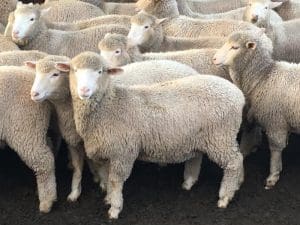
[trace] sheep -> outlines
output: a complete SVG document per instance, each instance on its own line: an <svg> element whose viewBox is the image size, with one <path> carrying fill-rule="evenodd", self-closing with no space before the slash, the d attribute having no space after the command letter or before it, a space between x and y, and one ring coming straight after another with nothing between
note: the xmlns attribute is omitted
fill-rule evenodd
<svg viewBox="0 0 300 225"><path fill-rule="evenodd" d="M15 51L20 50L18 46L10 39L4 35L0 34L0 52L9 51L13 51L13 50Z"/></svg>
<svg viewBox="0 0 300 225"><path fill-rule="evenodd" d="M180 50L184 50L194 48L217 48L222 46L225 41L225 38L217 37L208 37L204 36L196 38L183 38L177 37L165 36L162 25L166 19L158 19L154 16L143 12L141 12L131 18L131 28L129 32L128 37L133 45L138 45L141 52L173 51Z"/></svg>
<svg viewBox="0 0 300 225"><path fill-rule="evenodd" d="M33 86L31 90L33 100L38 101L43 101L48 99L54 106L57 112L61 132L69 146L73 146L73 151L77 149L78 153L82 148L82 141L76 132L75 125L73 118L73 111L69 89L68 77L62 69L56 66L56 64L62 61L66 61L66 57L52 56L48 56L36 62L30 61L25 63L27 66L36 69L36 75ZM150 84L172 79L184 77L184 73L174 73L152 74L146 77L147 79L142 78L138 72L134 73L131 72L130 77L122 84ZM182 185L183 189L190 190L195 182L198 180L198 174L199 176L201 162L199 162L200 158L194 159L186 163L184 175L184 181ZM97 172L101 178L100 183L100 187L104 192L106 189L106 167L98 163L100 165ZM81 194L78 183L73 182L74 191L72 191L68 198L71 201L76 200L73 193ZM91 171L95 170L93 165L89 164ZM82 166L76 170L79 170L77 174L81 174ZM59 80L53 83L53 78ZM98 179L97 178L94 173L94 179ZM77 152L75 151L71 156ZM76 172L72 175L75 176ZM39 94L35 96L37 92ZM73 179L74 182L77 179ZM77 181L81 181L78 178ZM77 197L80 195L74 195Z"/></svg>
<svg viewBox="0 0 300 225"><path fill-rule="evenodd" d="M33 83L34 73L22 67L4 66L0 66L0 73L1 108L0 112L1 116L0 133L1 140L17 153L25 164L34 171L36 177L39 199L40 201L39 210L44 213L48 213L50 210L57 197L56 186L54 157L52 152L47 143L47 131L49 126L51 106L48 103L36 104L32 102L29 96L32 81Z"/></svg>
<svg viewBox="0 0 300 225"><path fill-rule="evenodd" d="M42 51L54 55L62 55L71 57L85 50L97 51L98 42L103 38L106 33L111 32L126 34L128 33L128 29L118 25L108 25L96 27L78 31L63 31L48 29L42 17L47 11L47 9L42 9L36 5L18 5L16 10L14 12L14 21L12 25L12 30L11 34L13 41L26 50L30 50L32 49ZM31 16L35 21L30 21Z"/></svg>
<svg viewBox="0 0 300 225"><path fill-rule="evenodd" d="M247 12L245 14L245 19L259 27L265 28L267 36L270 37L273 42L273 57L277 60L281 60L298 63L300 62L300 53L299 55L300 47L299 41L300 39L300 33L299 29L300 23L300 19L298 19L287 21L279 21L276 23L271 21L269 12L275 7L279 7L283 2L270 2L270 0L259 0L261 1L248 6ZM256 17L248 16L251 14ZM250 4L252 3L250 0Z"/></svg>
<svg viewBox="0 0 300 225"><path fill-rule="evenodd" d="M98 7L94 6L94 5L79 1L61 0L59 1L51 1L47 2L40 7L47 9L49 9L49 12L45 17L47 20L55 22L75 22L79 20L89 19L92 18L104 15L106 14ZM22 5L21 1L20 3L17 3Z"/></svg>
<svg viewBox="0 0 300 225"><path fill-rule="evenodd" d="M300 18L300 2L296 0L276 0L283 3L281 7L276 8L276 10L283 19L284 20L289 20L293 19Z"/></svg>
<svg viewBox="0 0 300 225"><path fill-rule="evenodd" d="M7 23L7 20L10 12L15 10L18 0L2 0L0 6L0 23L4 25L8 24Z"/></svg>
<svg viewBox="0 0 300 225"><path fill-rule="evenodd" d="M176 0L139 0L137 3L137 7L145 12L155 16L160 19L163 18L169 18L163 24L163 28L166 35L180 37L194 37L196 38L202 35L209 36L227 36L234 31L241 30L250 29L254 28L252 24L243 21L227 20L205 20L195 19L183 16L179 16L179 13L177 5Z"/></svg>
<svg viewBox="0 0 300 225"><path fill-rule="evenodd" d="M108 193L106 198L111 207L108 213L111 219L117 219L123 207L122 187L130 174L135 160L138 159L155 162L172 163L177 163L185 161L205 153L225 171L220 190L218 206L222 208L226 207L243 180L243 157L239 151L236 136L241 124L243 107L245 102L243 93L231 83L221 78L210 76L200 76L192 69L182 64L171 61L148 61L131 64L123 69L109 68L100 56L91 52L85 52L72 59L71 63L70 84L76 128L79 134L83 138L88 157L94 160L105 159L109 161ZM197 75L176 80L150 85L139 85L123 86L121 78L115 82L110 76L126 71L128 67L138 70L140 74L148 74L155 70L154 66L161 64L166 68L159 73L177 70L186 74L190 72ZM62 67L66 68L68 64L63 64ZM122 79L126 81L126 73ZM186 112L187 107L190 113Z"/></svg>
<svg viewBox="0 0 300 225"><path fill-rule="evenodd" d="M45 53L33 50L34 51L11 51L1 52L0 55L0 66L5 66L3 65L10 66L23 66L25 61L35 61L43 58L47 56L47 54Z"/></svg>
<svg viewBox="0 0 300 225"><path fill-rule="evenodd" d="M190 6L193 11L205 14L220 13L222 13L239 8L244 7L246 6L248 1L246 0L225 0L227 1L221 0L210 0L200 1L192 0L188 0L188 2Z"/></svg>
<svg viewBox="0 0 300 225"><path fill-rule="evenodd" d="M227 72L223 70L216 67L213 63L211 59L216 52L216 49L195 49L183 51L170 52L164 53L151 53L141 54L137 46L131 45L126 36L119 34L106 34L104 38L99 43L99 49L103 58L108 62L111 67L116 67L123 66L127 64L140 61L151 60L172 60L188 65L195 69L198 73L207 74L214 74L224 78L228 77Z"/></svg>
<svg viewBox="0 0 300 225"><path fill-rule="evenodd" d="M218 51L214 57L214 63L219 66L223 66L230 70L230 76L233 81L243 92L249 104L249 108L247 117L250 122L259 124L267 135L270 151L270 173L266 181L265 189L271 189L278 182L282 168L282 151L287 145L288 134L291 132L299 133L300 115L299 110L300 76L299 78L300 69L300 65L277 61L272 58L272 53L273 49L272 42L262 31L257 32L249 31L241 31L232 34L222 48Z"/></svg>

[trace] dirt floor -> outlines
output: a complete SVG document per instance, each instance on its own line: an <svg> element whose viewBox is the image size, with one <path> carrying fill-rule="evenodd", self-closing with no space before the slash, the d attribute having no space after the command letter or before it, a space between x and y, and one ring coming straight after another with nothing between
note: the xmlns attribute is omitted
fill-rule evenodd
<svg viewBox="0 0 300 225"><path fill-rule="evenodd" d="M262 149L245 160L246 177L245 182L227 210L221 210L216 207L218 192L222 171L205 158L199 181L189 193L180 188L182 180L183 169L182 165L170 166L163 168L151 164L137 163L132 175L126 184L124 192L125 204L119 220L111 223L107 218L107 208L103 203L104 196L93 182L88 171L84 171L83 192L79 202L72 204L67 202L66 198L70 187L71 174L66 165L67 160L64 151L59 154L57 163L58 201L50 214L46 215L39 214L34 176L11 150L0 151L0 225L91 225L115 224L138 225L222 225L251 225L255 224L264 225L300 225L300 152L296 150L300 144L300 138L292 137L289 147L284 154L284 171L278 184L273 190L266 191L263 187L264 181L268 171L268 150Z"/></svg>

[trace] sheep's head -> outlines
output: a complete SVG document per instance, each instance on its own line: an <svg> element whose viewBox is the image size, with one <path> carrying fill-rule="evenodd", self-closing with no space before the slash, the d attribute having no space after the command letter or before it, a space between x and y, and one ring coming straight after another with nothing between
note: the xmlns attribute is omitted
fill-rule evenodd
<svg viewBox="0 0 300 225"><path fill-rule="evenodd" d="M71 87L72 95L77 95L80 99L85 100L89 99L98 91L104 91L107 87L110 75L115 75L123 72L123 70L119 68L109 68L106 61L99 54L92 52L83 52L72 59L70 64L58 64L58 66L66 67L69 66L71 73L70 72Z"/></svg>
<svg viewBox="0 0 300 225"><path fill-rule="evenodd" d="M158 4L160 4L161 1L164 1L162 0L139 0L136 2L136 6L138 10L145 10L143 11L153 14L151 13L155 12L155 10Z"/></svg>
<svg viewBox="0 0 300 225"><path fill-rule="evenodd" d="M270 23L270 16L271 10L282 5L282 2L274 2L270 0L249 0L249 2L244 13L244 20L253 24L254 24L259 27L266 27L266 25Z"/></svg>
<svg viewBox="0 0 300 225"><path fill-rule="evenodd" d="M129 54L129 50L131 47L129 43L128 42L128 38L125 36L121 34L111 34L109 33L105 35L105 36L99 43L98 47L100 51L102 57L107 61L110 66L122 66L132 62L131 58Z"/></svg>
<svg viewBox="0 0 300 225"><path fill-rule="evenodd" d="M162 24L166 19L158 19L155 17L144 12L141 12L131 18L131 28L129 34L128 33L128 38L131 44L136 45L140 47L144 47L151 46L154 42L161 41L162 41L163 37L163 33Z"/></svg>
<svg viewBox="0 0 300 225"><path fill-rule="evenodd" d="M48 56L36 62L29 61L25 62L25 65L30 68L35 70L36 74L34 82L31 91L31 99L37 102L41 102L47 99L58 99L63 100L69 94L69 90L68 73L69 72L68 68L58 67L57 64L62 63L66 63L70 60L66 57L62 56Z"/></svg>
<svg viewBox="0 0 300 225"><path fill-rule="evenodd" d="M231 68L251 63L254 59L262 57L272 58L272 54L273 50L272 42L265 34L263 29L256 29L254 30L253 29L249 30L236 32L229 36L228 40L226 42L223 47L218 50L213 59L214 64L218 66L225 66Z"/></svg>
<svg viewBox="0 0 300 225"><path fill-rule="evenodd" d="M29 40L33 37L34 37L38 30L38 25L41 17L48 12L50 8L44 9L43 9L38 5L33 5L32 3L28 4L24 4L20 2L18 2L17 7L13 14L12 30L12 34L11 34L13 41L14 41L20 45L26 45Z"/></svg>

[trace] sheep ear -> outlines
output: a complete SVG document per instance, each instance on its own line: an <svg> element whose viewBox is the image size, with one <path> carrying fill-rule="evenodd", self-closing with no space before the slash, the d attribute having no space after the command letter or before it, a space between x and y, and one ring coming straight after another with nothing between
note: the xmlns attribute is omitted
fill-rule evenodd
<svg viewBox="0 0 300 225"><path fill-rule="evenodd" d="M273 9L278 7L282 5L284 3L282 2L270 2L270 8Z"/></svg>
<svg viewBox="0 0 300 225"><path fill-rule="evenodd" d="M47 15L51 9L51 7L48 7L44 9L41 9L41 15L42 17Z"/></svg>
<svg viewBox="0 0 300 225"><path fill-rule="evenodd" d="M119 75L125 71L121 68L110 68L108 69L107 70L108 75L114 75L112 76L116 75Z"/></svg>
<svg viewBox="0 0 300 225"><path fill-rule="evenodd" d="M23 4L23 2L22 1L18 1L17 3L17 7L24 5Z"/></svg>
<svg viewBox="0 0 300 225"><path fill-rule="evenodd" d="M252 50L256 49L256 43L254 42L248 42L247 41L246 46L248 49L252 49Z"/></svg>
<svg viewBox="0 0 300 225"><path fill-rule="evenodd" d="M56 63L55 64L55 68L60 71L63 72L69 72L70 70L70 64L66 62L58 62Z"/></svg>
<svg viewBox="0 0 300 225"><path fill-rule="evenodd" d="M25 66L31 69L35 69L36 67L36 62L32 61L25 61L24 64Z"/></svg>
<svg viewBox="0 0 300 225"><path fill-rule="evenodd" d="M161 24L167 20L167 18L164 18L160 19L156 19L155 22L156 25L160 25Z"/></svg>

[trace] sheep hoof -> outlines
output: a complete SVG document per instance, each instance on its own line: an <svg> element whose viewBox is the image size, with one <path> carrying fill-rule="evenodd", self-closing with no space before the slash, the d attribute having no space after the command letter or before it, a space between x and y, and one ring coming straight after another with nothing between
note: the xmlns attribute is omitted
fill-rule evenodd
<svg viewBox="0 0 300 225"><path fill-rule="evenodd" d="M106 184L105 183L101 181L99 186L100 186L101 191L105 193L107 191L106 186Z"/></svg>
<svg viewBox="0 0 300 225"><path fill-rule="evenodd" d="M193 186L194 185L196 181L192 179L189 178L185 180L182 185L182 188L187 191L190 191Z"/></svg>
<svg viewBox="0 0 300 225"><path fill-rule="evenodd" d="M111 207L108 212L109 219L118 219L119 213L120 213L120 209L119 208Z"/></svg>
<svg viewBox="0 0 300 225"><path fill-rule="evenodd" d="M271 189L275 186L279 179L279 174L274 174L276 175L271 175L267 178L266 182L265 187L266 190L270 190Z"/></svg>
<svg viewBox="0 0 300 225"><path fill-rule="evenodd" d="M109 196L107 194L106 197L105 196L104 201L105 205L111 205Z"/></svg>
<svg viewBox="0 0 300 225"><path fill-rule="evenodd" d="M229 203L229 198L227 197L222 197L224 198L220 198L218 202L218 208L227 208L227 207Z"/></svg>
<svg viewBox="0 0 300 225"><path fill-rule="evenodd" d="M72 202L76 202L78 199L80 195L80 192L78 191L74 191L70 193L67 198L67 201Z"/></svg>
<svg viewBox="0 0 300 225"><path fill-rule="evenodd" d="M49 213L51 210L53 203L53 201L44 201L46 202L41 202L39 206L39 209L41 213Z"/></svg>

